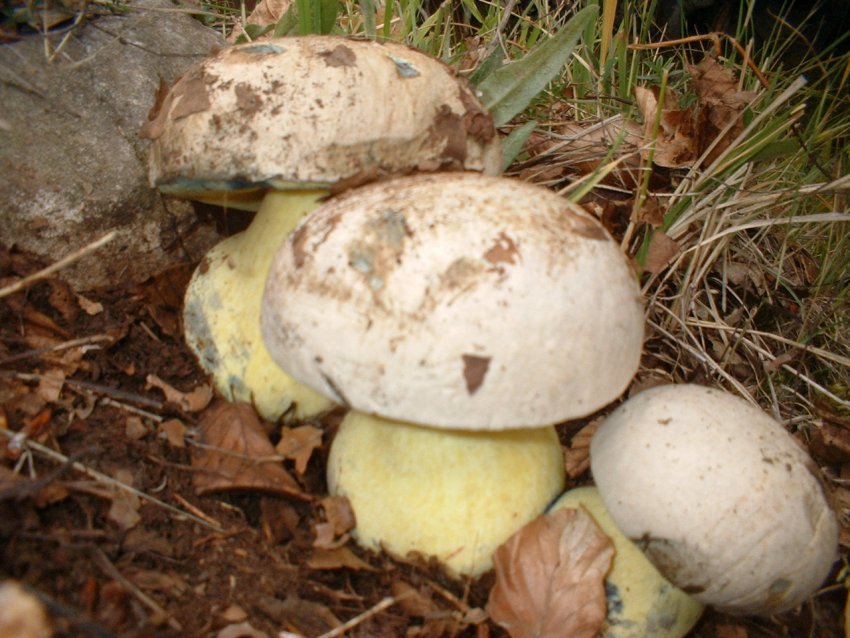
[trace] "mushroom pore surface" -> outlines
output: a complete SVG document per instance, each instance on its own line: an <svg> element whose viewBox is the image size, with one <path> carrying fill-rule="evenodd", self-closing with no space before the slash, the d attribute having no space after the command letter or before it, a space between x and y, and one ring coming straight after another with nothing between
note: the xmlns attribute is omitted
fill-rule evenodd
<svg viewBox="0 0 850 638"><path fill-rule="evenodd" d="M591 467L598 490L617 526L640 547L668 579L700 601L733 613L766 615L794 608L813 592L825 578L837 554L838 526L809 456L780 424L749 402L720 390L694 385L671 385L653 388L632 397L611 414L597 430L591 444Z"/></svg>
<svg viewBox="0 0 850 638"><path fill-rule="evenodd" d="M540 426L591 413L619 395L637 370L643 335L643 304L634 274L620 249L594 217L548 190L519 181L473 174L449 173L402 178L361 188L328 201L304 220L279 250L269 273L262 309L263 337L274 360L293 377L346 405L366 413L438 427L493 429Z"/></svg>

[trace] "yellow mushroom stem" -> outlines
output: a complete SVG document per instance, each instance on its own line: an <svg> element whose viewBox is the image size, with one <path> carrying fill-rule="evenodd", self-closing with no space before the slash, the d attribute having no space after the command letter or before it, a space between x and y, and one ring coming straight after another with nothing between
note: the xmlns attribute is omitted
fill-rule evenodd
<svg viewBox="0 0 850 638"><path fill-rule="evenodd" d="M253 221L247 229L222 241L209 251L196 270L186 292L184 308L184 329L186 341L204 367L212 376L218 390L228 401L252 402L263 417L274 420L295 406L293 416L302 417L317 414L333 404L326 398L291 378L274 363L267 351L260 333L260 306L269 266L277 249L305 215L312 211L327 194L324 190L299 191L271 191L264 198Z"/></svg>
<svg viewBox="0 0 850 638"><path fill-rule="evenodd" d="M492 567L491 553L523 525L540 515L562 489L565 479L563 455L557 434L553 426L495 431L437 429L384 419L353 411L344 418L331 447L327 468L329 493L348 497L356 518L355 539L366 548L403 557L414 554L437 559L451 576L478 576Z"/></svg>
<svg viewBox="0 0 850 638"><path fill-rule="evenodd" d="M550 512L563 508L584 508L595 520L604 533L610 537L616 551L611 569L606 578L606 590L608 601L607 618L599 638L683 638L698 621L704 606L665 579L643 554L637 546L616 527L595 487L578 487L567 492L550 508Z"/></svg>

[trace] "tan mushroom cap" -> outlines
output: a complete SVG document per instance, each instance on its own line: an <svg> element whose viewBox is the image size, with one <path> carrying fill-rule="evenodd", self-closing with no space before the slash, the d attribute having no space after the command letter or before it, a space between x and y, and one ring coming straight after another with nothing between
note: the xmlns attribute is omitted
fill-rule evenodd
<svg viewBox="0 0 850 638"><path fill-rule="evenodd" d="M758 408L722 390L693 385L668 385L644 391L622 404L598 428L591 443L591 467L598 490L617 526L640 546L653 563L671 581L700 601L733 613L767 615L791 609L805 600L825 579L837 554L838 526L809 456L780 424Z"/></svg>
<svg viewBox="0 0 850 638"><path fill-rule="evenodd" d="M143 135L153 140L149 180L163 191L188 197L205 190L249 189L258 186L280 188L327 187L343 180L367 180L386 174L449 168L500 173L501 152L491 117L484 110L466 82L440 61L404 45L326 36L308 36L268 40L225 48L188 72L174 84L154 117L144 126Z"/></svg>
<svg viewBox="0 0 850 638"><path fill-rule="evenodd" d="M594 217L547 189L514 180L460 172L411 177L370 185L327 202L308 216L279 250L270 270L261 313L264 340L273 359L293 377L339 402L366 413L433 426L487 429L541 426L588 414L619 396L637 369L643 334L643 304L634 273L619 248Z"/></svg>

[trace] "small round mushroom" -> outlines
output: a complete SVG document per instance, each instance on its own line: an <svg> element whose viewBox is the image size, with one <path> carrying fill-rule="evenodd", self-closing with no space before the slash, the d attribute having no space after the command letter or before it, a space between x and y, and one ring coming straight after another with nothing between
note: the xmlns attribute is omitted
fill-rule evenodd
<svg viewBox="0 0 850 638"><path fill-rule="evenodd" d="M643 304L634 273L618 246L594 217L549 190L516 180L472 174L446 173L403 178L361 188L329 201L303 221L278 252L269 274L262 310L263 334L272 357L291 375L339 403L367 413L436 427L496 429L545 425L588 415L616 398L627 386L638 366L643 334Z"/></svg>
<svg viewBox="0 0 850 638"><path fill-rule="evenodd" d="M450 575L478 576L492 567L491 553L521 526L538 516L564 488L565 474L562 449L553 427L484 432L437 429L386 420L353 411L346 415L332 444L327 466L329 493L348 497L356 518L355 536L360 545L377 552L383 549L396 556L423 555L436 558Z"/></svg>
<svg viewBox="0 0 850 638"><path fill-rule="evenodd" d="M399 555L412 551L441 559L451 573L477 574L490 567L490 552L537 514L558 494L565 480L562 455L552 423L592 412L617 397L637 369L643 330L643 306L634 273L616 244L594 217L554 193L520 181L468 173L411 176L364 187L329 200L304 220L278 252L269 273L262 309L263 334L272 357L292 376L357 411L346 419L332 445L327 475L331 492L349 497L357 520L356 537L368 547L386 546Z"/></svg>
<svg viewBox="0 0 850 638"><path fill-rule="evenodd" d="M440 61L403 45L326 36L275 39L226 48L190 70L171 87L154 117L144 127L143 134L152 140L150 181L165 193L259 211L249 229L216 245L201 263L187 290L184 321L186 340L227 400L252 401L263 416L274 420L296 403L296 417L315 413L331 404L326 398L295 383L270 360L259 333L259 305L268 266L275 249L299 220L333 190L391 175L422 171L463 169L499 173L502 154L493 124L466 82Z"/></svg>
<svg viewBox="0 0 850 638"><path fill-rule="evenodd" d="M600 495L617 526L636 543L669 580L701 602L731 613L768 615L791 609L805 600L824 581L837 554L838 526L810 457L780 424L749 402L720 390L694 385L668 385L647 390L629 399L610 415L597 430L591 444L591 467Z"/></svg>
<svg viewBox="0 0 850 638"><path fill-rule="evenodd" d="M610 572L606 575L607 615L599 638L683 638L697 622L703 612L703 605L665 579L634 543L627 538L617 527L607 511L597 489L591 486L570 489L551 506L549 512L564 508L585 508L614 545L615 553Z"/></svg>

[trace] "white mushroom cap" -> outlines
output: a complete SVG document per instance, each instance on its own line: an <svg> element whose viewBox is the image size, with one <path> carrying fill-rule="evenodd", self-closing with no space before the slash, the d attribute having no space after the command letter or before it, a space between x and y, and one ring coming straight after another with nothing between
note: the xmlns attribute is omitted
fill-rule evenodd
<svg viewBox="0 0 850 638"><path fill-rule="evenodd" d="M293 377L344 404L367 413L434 426L491 429L540 426L591 413L622 393L637 369L643 334L643 305L634 273L617 245L598 222L579 207L545 189L518 181L472 174L450 173L403 178L358 189L323 204L303 221L277 253L268 278L262 309L263 335L272 358Z"/></svg>
<svg viewBox="0 0 850 638"><path fill-rule="evenodd" d="M442 430L389 421L355 412L347 413L332 444L327 466L329 493L348 497L356 518L355 538L361 545L376 551L385 550L402 558L412 553L437 558L449 573L476 576L492 568L491 553L525 524L540 514L564 487L565 473L562 450L554 426L499 432Z"/></svg>
<svg viewBox="0 0 850 638"><path fill-rule="evenodd" d="M262 186L278 188L327 187L343 180L365 180L386 174L446 168L500 172L502 155L492 119L483 109L467 82L438 60L404 45L328 36L307 36L269 40L225 48L189 71L174 84L153 119L146 124L142 133L153 140L150 168L150 181L164 191L188 197L206 190L224 191Z"/></svg>
<svg viewBox="0 0 850 638"><path fill-rule="evenodd" d="M810 458L782 426L758 408L721 390L692 385L672 385L653 388L634 396L612 413L597 430L591 443L591 465L596 485L616 525L637 543L666 577L698 600L733 613L770 614L796 607L823 582L837 554L838 527Z"/></svg>

